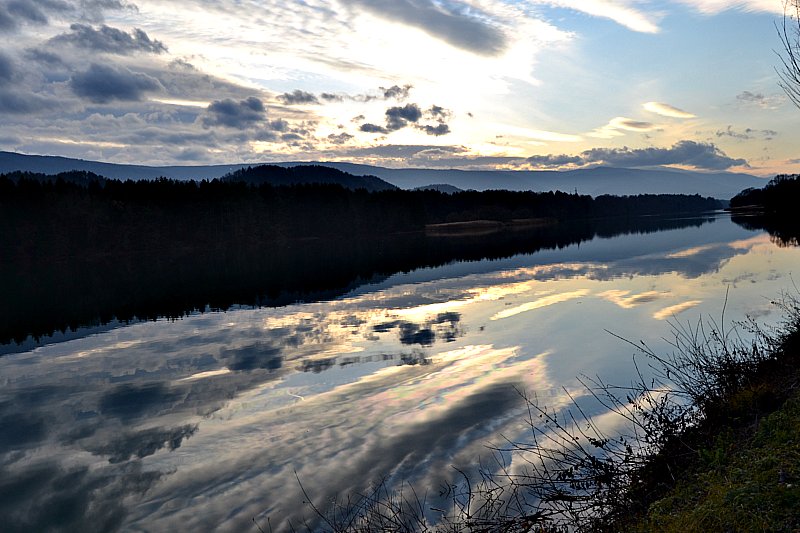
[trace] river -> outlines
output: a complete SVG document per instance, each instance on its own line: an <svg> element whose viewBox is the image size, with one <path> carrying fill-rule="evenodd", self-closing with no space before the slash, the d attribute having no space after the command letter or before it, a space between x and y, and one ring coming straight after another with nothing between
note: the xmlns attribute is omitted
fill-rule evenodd
<svg viewBox="0 0 800 533"><path fill-rule="evenodd" d="M180 319L115 322L0 347L0 512L7 531L239 531L257 531L254 520L277 531L312 514L300 487L321 507L333 497L359 493L383 478L391 488L406 482L434 493L455 475L452 466L471 471L507 439L525 439L526 410L521 391L556 410L584 394L579 376L599 376L610 383L625 384L635 379L632 357L637 351L619 338L645 342L657 351L668 351L671 327L713 318L730 326L749 316L767 324L780 321L780 311L771 303L786 290L794 291L791 274L800 261L800 248L780 245L766 233L745 229L721 214L661 231L622 233L490 260L457 260L365 280L326 298L269 307L232 306L225 311L192 312ZM598 405L591 416L604 417Z"/></svg>

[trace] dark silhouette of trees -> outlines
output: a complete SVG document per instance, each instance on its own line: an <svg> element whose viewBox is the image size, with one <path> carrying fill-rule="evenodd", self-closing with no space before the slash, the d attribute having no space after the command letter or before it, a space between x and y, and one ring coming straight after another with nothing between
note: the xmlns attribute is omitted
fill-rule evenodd
<svg viewBox="0 0 800 533"><path fill-rule="evenodd" d="M18 173L0 176L0 330L0 343L82 326L136 318L179 317L194 310L226 309L232 305L280 305L298 300L331 298L376 277L457 260L479 260L566 246L602 235L651 231L695 223L642 215L697 213L720 207L716 200L695 196L653 195L625 198L583 196L558 192L469 191L453 194L430 191L389 190L370 193L363 189L349 190L339 185L307 184L290 186L252 185L241 181L111 180L88 173L68 173L56 176ZM426 225L487 219L506 225L532 218L546 221L523 230L446 238L425 233Z"/></svg>
<svg viewBox="0 0 800 533"><path fill-rule="evenodd" d="M796 107L800 107L800 0L784 0L784 15L782 23L778 28L778 32L783 50L779 55L782 65L778 72L781 80L780 85Z"/></svg>
<svg viewBox="0 0 800 533"><path fill-rule="evenodd" d="M797 206L800 201L800 175L780 175L770 181L763 189L747 189L731 199L732 219L735 223L752 230L762 229L769 232L774 242L780 246L797 246L800 241L800 220L796 215Z"/></svg>

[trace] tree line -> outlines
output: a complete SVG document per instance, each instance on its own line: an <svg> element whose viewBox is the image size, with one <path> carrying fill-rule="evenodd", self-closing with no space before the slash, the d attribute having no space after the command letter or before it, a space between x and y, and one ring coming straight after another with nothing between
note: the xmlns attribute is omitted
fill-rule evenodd
<svg viewBox="0 0 800 533"><path fill-rule="evenodd" d="M393 190L370 192L363 189L351 190L336 184L300 184L289 186L257 185L229 180L178 181L169 179L125 181L103 179L89 173L72 173L68 176L20 175L0 175L0 220L4 229L0 237L0 245L6 254L32 256L44 253L51 257L71 256L76 247L103 254L172 246L225 248L312 238L369 237L420 230L431 224L485 220L508 222L520 219L543 218L557 220L704 212L721 207L715 199L681 195L645 195L625 197L577 195L560 192L469 191L447 194L432 190L417 191ZM55 248L40 246L44 240Z"/></svg>

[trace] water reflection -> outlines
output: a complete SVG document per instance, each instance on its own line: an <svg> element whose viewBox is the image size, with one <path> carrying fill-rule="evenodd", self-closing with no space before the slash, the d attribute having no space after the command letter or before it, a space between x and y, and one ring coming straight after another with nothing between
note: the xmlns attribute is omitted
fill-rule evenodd
<svg viewBox="0 0 800 533"><path fill-rule="evenodd" d="M789 284L788 275L800 259L797 248L777 248L766 234L754 233L723 219L710 224L646 235L634 234L494 261L453 264L394 275L330 301L192 315L177 321L144 322L0 357L0 514L8 519L7 531L68 530L91 531L246 530L255 516L281 531L288 518L299 524L304 510L295 471L316 501L361 490L378 479L411 481L433 491L452 474L451 463L469 471L490 454L486 444L523 435L526 409L517 390L524 390L555 408L570 402L562 386L578 399L582 395L576 374L600 375L621 383L631 379L630 349L604 330L657 345L666 332L662 319L694 320L701 312L719 316L727 288L731 286L726 318L769 314L768 300Z"/></svg>

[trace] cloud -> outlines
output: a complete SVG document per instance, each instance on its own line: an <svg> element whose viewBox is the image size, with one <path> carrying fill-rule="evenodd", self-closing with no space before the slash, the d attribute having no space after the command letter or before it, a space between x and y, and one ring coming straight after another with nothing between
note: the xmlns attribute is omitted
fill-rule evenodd
<svg viewBox="0 0 800 533"><path fill-rule="evenodd" d="M778 14L783 14L783 3L776 0L678 0L679 2L689 6L704 14L711 15L719 13L726 10L739 10L747 12L762 12Z"/></svg>
<svg viewBox="0 0 800 533"><path fill-rule="evenodd" d="M748 162L744 159L734 159L729 157L713 144L684 140L678 142L670 148L656 148L632 149L625 147L620 149L612 148L597 148L585 151L580 155L585 163L600 163L612 166L632 167L674 165L684 165L707 170L725 170L735 166L746 166Z"/></svg>
<svg viewBox="0 0 800 533"><path fill-rule="evenodd" d="M639 167L681 165L688 166L703 170L725 170L735 166L748 166L747 160L730 158L714 144L683 140L668 148L651 148L633 149L627 147L619 148L596 148L585 151L578 155L537 155L529 157L525 161L535 168L545 168L554 169L569 166L579 167L599 164L623 167Z"/></svg>
<svg viewBox="0 0 800 533"><path fill-rule="evenodd" d="M642 105L646 110L666 117L686 119L693 118L697 115L685 111L665 103L657 102L648 102Z"/></svg>
<svg viewBox="0 0 800 533"><path fill-rule="evenodd" d="M74 74L71 78L69 84L76 95L97 103L107 103L114 100L131 101L139 101L143 99L145 93L159 91L164 89L159 80L141 72L134 72L122 66L111 66L92 63L88 70Z"/></svg>
<svg viewBox="0 0 800 533"><path fill-rule="evenodd" d="M143 31L137 28L130 33L103 24L98 30L89 25L75 23L70 26L71 33L60 34L50 40L50 44L67 44L99 52L122 55L127 55L137 52L160 54L168 51L166 46L158 40L153 40Z"/></svg>
<svg viewBox="0 0 800 533"><path fill-rule="evenodd" d="M385 127L370 123L363 124L360 128L361 132L386 134L402 129L413 124L417 129L433 136L440 136L450 133L450 129L445 120L451 116L450 111L440 106L435 105L423 112L419 105L412 103L402 106L395 106L385 110L386 123ZM420 124L420 120L424 117L434 120L436 124Z"/></svg>
<svg viewBox="0 0 800 533"><path fill-rule="evenodd" d="M435 126L427 125L420 126L423 131L429 135L438 136L444 135L450 133L449 125L443 123Z"/></svg>
<svg viewBox="0 0 800 533"><path fill-rule="evenodd" d="M555 7L566 8L585 13L597 17L609 19L633 31L644 33L656 33L660 31L656 21L660 16L638 10L628 5L630 2L615 0L533 0L537 3L549 5Z"/></svg>
<svg viewBox="0 0 800 533"><path fill-rule="evenodd" d="M354 138L354 136L344 132L337 134L331 134L326 137L328 141L333 144L340 145L345 144Z"/></svg>
<svg viewBox="0 0 800 533"><path fill-rule="evenodd" d="M48 23L48 19L44 12L33 2L20 0L12 0L0 8L0 27L11 30L16 29L20 23L37 24L42 25Z"/></svg>
<svg viewBox="0 0 800 533"><path fill-rule="evenodd" d="M433 118L438 119L445 120L451 116L451 112L443 107L435 105L433 105L425 112Z"/></svg>
<svg viewBox="0 0 800 533"><path fill-rule="evenodd" d="M532 156L526 159L533 167L542 168L558 168L569 165L582 165L584 162L583 158L579 156L572 156L564 154L560 155L538 155Z"/></svg>
<svg viewBox="0 0 800 533"><path fill-rule="evenodd" d="M11 89L5 90L0 88L0 113L5 114L15 114L20 115L34 113L53 108L56 102L41 97L28 91Z"/></svg>
<svg viewBox="0 0 800 533"><path fill-rule="evenodd" d="M497 56L507 48L507 38L500 29L486 22L485 18L473 15L475 8L456 9L452 4L436 2L429 0L352 0L352 5L361 7L384 19L417 28L433 37L444 41L453 46L479 55Z"/></svg>
<svg viewBox="0 0 800 533"><path fill-rule="evenodd" d="M604 126L593 131L589 136L600 138L610 138L625 135L620 131L645 132L652 131L658 127L651 122L639 121L625 117L615 117Z"/></svg>
<svg viewBox="0 0 800 533"><path fill-rule="evenodd" d="M389 130L381 126L370 123L365 123L360 126L360 131L368 133L373 133L388 134Z"/></svg>
<svg viewBox="0 0 800 533"><path fill-rule="evenodd" d="M777 131L769 129L759 130L747 128L743 131L737 131L730 125L724 130L719 130L714 133L718 138L725 137L729 137L741 140L752 140L760 137L766 140L771 140L778 135Z"/></svg>
<svg viewBox="0 0 800 533"><path fill-rule="evenodd" d="M656 126L652 123L643 121L639 121L623 117L615 117L609 124L610 127L631 131L652 131Z"/></svg>
<svg viewBox="0 0 800 533"><path fill-rule="evenodd" d="M25 51L24 56L28 59L32 61L53 67L59 67L64 65L64 62L60 56L53 52L39 48L32 48Z"/></svg>
<svg viewBox="0 0 800 533"><path fill-rule="evenodd" d="M383 91L383 97L386 99L394 99L403 100L409 97L410 90L414 87L411 84L402 86L394 85L388 88L380 87L380 90Z"/></svg>
<svg viewBox="0 0 800 533"><path fill-rule="evenodd" d="M277 97L279 101L287 105L306 104L318 104L319 102L316 96L311 93L297 89L291 93L285 93Z"/></svg>
<svg viewBox="0 0 800 533"><path fill-rule="evenodd" d="M337 102L350 101L363 103L378 100L395 100L402 101L408 98L413 87L410 83L402 86L396 85L389 87L378 87L379 94L372 93L360 94L352 94L324 92L319 94L319 98L326 102ZM305 94L313 98L309 93ZM296 93L302 91L295 91Z"/></svg>
<svg viewBox="0 0 800 533"><path fill-rule="evenodd" d="M7 31L15 31L24 24L46 25L50 23L50 16L61 18L68 16L73 16L85 20L102 21L104 11L129 9L136 11L135 5L119 0L80 0L76 1L62 0L12 0L0 6L0 30Z"/></svg>
<svg viewBox="0 0 800 533"><path fill-rule="evenodd" d="M254 97L251 97L237 102L231 99L227 99L215 101L210 104L207 109L208 115L203 118L203 125L207 127L214 126L223 126L240 129L246 129L266 119L266 109L262 101Z"/></svg>
<svg viewBox="0 0 800 533"><path fill-rule="evenodd" d="M91 450L95 454L109 456L109 463L121 463L135 457L140 459L154 454L158 451L165 448L171 451L178 449L184 440L189 438L197 432L199 425L195 424L170 429L161 427L150 428L136 432L126 432L115 437Z"/></svg>
<svg viewBox="0 0 800 533"><path fill-rule="evenodd" d="M0 51L0 86L11 81L15 71L13 63L11 59L7 56Z"/></svg>
<svg viewBox="0 0 800 533"><path fill-rule="evenodd" d="M786 97L780 94L774 95L765 95L761 93L754 93L750 91L744 91L735 97L741 103L747 105L755 105L764 109L776 109L782 106L786 101Z"/></svg>
<svg viewBox="0 0 800 533"><path fill-rule="evenodd" d="M387 128L388 130L393 131L401 129L407 126L409 122L417 123L422 116L422 112L418 105L414 104L408 104L402 107L397 106L389 108L385 112Z"/></svg>

